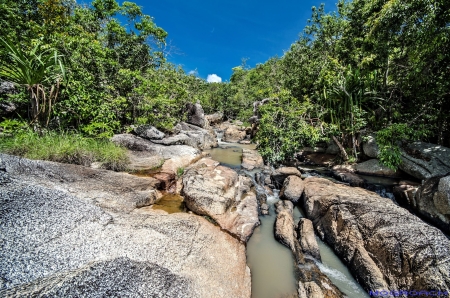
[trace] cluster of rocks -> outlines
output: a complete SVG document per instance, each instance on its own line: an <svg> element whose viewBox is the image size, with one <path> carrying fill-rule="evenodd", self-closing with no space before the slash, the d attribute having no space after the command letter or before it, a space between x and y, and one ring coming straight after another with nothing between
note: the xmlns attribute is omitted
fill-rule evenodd
<svg viewBox="0 0 450 298"><path fill-rule="evenodd" d="M245 245L204 218L188 213L168 214L162 211L141 208L152 204L161 195L157 189L158 180L149 177L142 178L126 174L74 165L32 160L0 154L0 241L2 245L0 252L0 297L100 297L108 296L135 297L251 297L250 271L246 264Z"/></svg>
<svg viewBox="0 0 450 298"><path fill-rule="evenodd" d="M313 224L319 237L332 246L339 257L343 260L366 290L393 290L414 288L450 290L450 241L442 231L425 223L417 217L388 199L361 188L337 184L322 178L310 177L302 180L296 175L291 175L284 180L281 198L285 200L277 204L277 221L275 228L276 237L296 254L301 249L302 254L309 254L319 261L312 236L301 236L298 240L300 245L295 242L295 235L299 237L300 225L305 225L302 221L293 236L293 221L290 214L293 203L301 206ZM449 176L428 181L418 192L420 197L433 196L425 200L434 204L434 208L442 214L448 214L449 186ZM302 257L296 256L297 262Z"/></svg>
<svg viewBox="0 0 450 298"><path fill-rule="evenodd" d="M281 200L275 204L277 215L274 230L275 238L281 243L289 248L293 252L298 270L298 298L321 297L346 297L329 279L319 268L316 263L321 261L319 248L314 233L313 226L310 220L303 218L300 220L297 226L295 226L293 215L294 204L290 201L285 200Z"/></svg>

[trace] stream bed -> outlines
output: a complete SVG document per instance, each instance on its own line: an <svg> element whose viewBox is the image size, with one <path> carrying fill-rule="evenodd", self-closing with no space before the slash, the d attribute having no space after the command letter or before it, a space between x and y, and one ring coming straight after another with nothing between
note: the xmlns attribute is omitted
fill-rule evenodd
<svg viewBox="0 0 450 298"><path fill-rule="evenodd" d="M270 214L265 216L260 216L261 225L256 228L247 245L247 264L251 270L252 278L252 298L269 298L296 297L297 289L297 284L295 274L295 263L293 254L288 248L278 242L274 236L274 225L276 217L274 205L278 200L278 191L274 191L274 195L268 195L267 200L270 210ZM322 259L322 263L318 263L319 269L330 278L330 279L340 290L350 298L357 297L370 297L359 284L358 284L351 274L349 270L335 254L332 249L317 237L316 238L318 242ZM255 144L247 145L219 142L219 147L207 150L213 159L218 161L223 165L239 171L241 169L242 153L242 148L255 149ZM294 208L294 219L296 224L303 215L299 208ZM248 174L254 176L255 172L247 173ZM260 191L263 187L257 187Z"/></svg>

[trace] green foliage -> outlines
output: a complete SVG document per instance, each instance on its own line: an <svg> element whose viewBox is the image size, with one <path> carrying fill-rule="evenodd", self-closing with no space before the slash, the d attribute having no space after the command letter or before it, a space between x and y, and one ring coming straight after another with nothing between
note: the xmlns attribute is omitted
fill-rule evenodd
<svg viewBox="0 0 450 298"><path fill-rule="evenodd" d="M376 135L377 143L379 147L380 152L378 157L381 163L386 166L394 170L396 170L401 163L401 151L400 147L403 142L407 141L416 140L428 134L428 131L422 128L412 127L411 125L404 123L397 123L378 131Z"/></svg>
<svg viewBox="0 0 450 298"><path fill-rule="evenodd" d="M31 107L31 122L41 120L41 123L47 126L51 115L52 106L58 97L59 85L65 73L61 55L54 49L42 50L40 41L28 52L13 44L11 41L0 38L0 43L9 57L11 63L0 65L0 77L1 77L18 85L26 87L30 99Z"/></svg>
<svg viewBox="0 0 450 298"><path fill-rule="evenodd" d="M177 173L176 173L178 178L182 176L184 173L185 169L184 167L180 167L178 168L177 169Z"/></svg>
<svg viewBox="0 0 450 298"><path fill-rule="evenodd" d="M93 162L101 162L104 168L117 171L124 170L128 161L126 150L106 140L90 138L84 137L78 134L49 132L41 136L34 132L28 130L15 133L14 136L6 136L0 137L0 151L5 153L22 156L27 158L45 160L83 165L88 166Z"/></svg>
<svg viewBox="0 0 450 298"><path fill-rule="evenodd" d="M28 126L26 122L15 119L6 119L1 122L0 123L0 128L2 129L3 133L9 134L10 133L16 132L28 129Z"/></svg>
<svg viewBox="0 0 450 298"><path fill-rule="evenodd" d="M291 96L288 91L283 90L278 95L276 99L271 100L268 104L264 105L260 108L261 119L256 137L259 147L259 151L266 161L273 163L279 162L291 158L301 148L305 146L313 146L318 142L324 140L325 135L321 123L312 123L311 119L307 116L311 106L308 101L300 102Z"/></svg>

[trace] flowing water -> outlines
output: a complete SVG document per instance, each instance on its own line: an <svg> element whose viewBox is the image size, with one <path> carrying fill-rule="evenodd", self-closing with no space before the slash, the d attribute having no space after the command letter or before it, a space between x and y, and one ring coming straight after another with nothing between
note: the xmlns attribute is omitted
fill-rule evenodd
<svg viewBox="0 0 450 298"><path fill-rule="evenodd" d="M268 196L267 202L270 208L270 215L260 217L261 225L256 228L252 236L247 244L247 262L252 274L252 298L265 298L294 297L297 291L297 284L295 276L295 262L292 252L286 247L278 242L274 237L274 224L276 216L274 208L274 204L279 200L276 190L273 196ZM370 297L356 281L350 273L348 269L342 262L326 244L316 237L318 241L322 259L322 263L318 262L318 266L321 271L328 276L333 283L345 294L350 298L357 297ZM247 145L219 142L219 147L207 150L213 159L218 161L223 165L230 167L236 170L241 170L242 154L242 148L255 149L255 145ZM294 208L294 218L296 222L303 216L299 208ZM256 191L263 191L263 187L256 185ZM246 173L254 176L254 172L250 173Z"/></svg>
<svg viewBox="0 0 450 298"><path fill-rule="evenodd" d="M296 293L296 282L294 274L294 259L291 251L286 247L275 240L273 232L274 228L274 224L276 216L273 204L279 199L275 196L270 196L267 201L270 207L270 215L260 217L261 222L261 226L256 228L247 245L247 264L251 270L252 278L252 298L273 298Z"/></svg>

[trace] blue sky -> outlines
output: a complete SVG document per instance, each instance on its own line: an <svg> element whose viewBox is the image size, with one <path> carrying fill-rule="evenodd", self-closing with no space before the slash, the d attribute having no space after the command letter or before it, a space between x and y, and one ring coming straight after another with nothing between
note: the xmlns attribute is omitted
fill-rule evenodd
<svg viewBox="0 0 450 298"><path fill-rule="evenodd" d="M182 66L186 72L197 70L199 76L205 79L213 74L225 81L229 80L233 67L240 65L242 58L248 58L247 65L252 66L263 62L276 55L281 56L299 36L311 14L311 7L325 3L326 11L335 10L337 0L326 1L314 0L298 1L280 0L276 1L260 0L238 0L222 1L212 0L208 1L192 0L155 0L145 1L133 1L143 8L143 12L153 17L156 24L166 30L169 34L167 40L172 47L171 54L169 61Z"/></svg>

